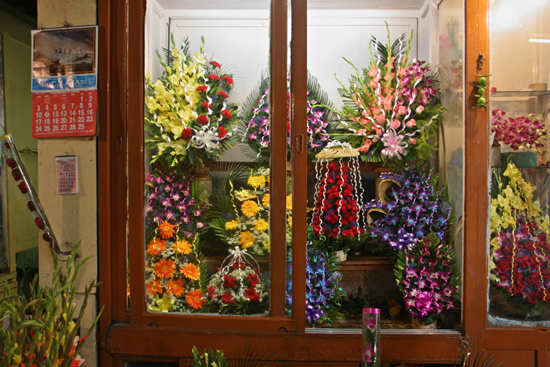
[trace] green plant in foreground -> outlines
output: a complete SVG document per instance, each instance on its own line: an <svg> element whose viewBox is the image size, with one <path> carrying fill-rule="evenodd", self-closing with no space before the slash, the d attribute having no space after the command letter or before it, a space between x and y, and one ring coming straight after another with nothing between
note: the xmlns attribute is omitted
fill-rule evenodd
<svg viewBox="0 0 550 367"><path fill-rule="evenodd" d="M217 350L215 353L210 347L207 352L206 348L201 356L198 350L195 346L194 346L192 350L193 356L193 361L190 366L193 367L227 367L228 365L225 359L223 351Z"/></svg>
<svg viewBox="0 0 550 367"><path fill-rule="evenodd" d="M27 300L24 296L12 295L7 283L4 284L4 290L0 302L0 321L5 327L0 329L0 346L3 350L0 366L5 367L22 366L33 367L48 366L63 367L68 366L72 367L79 366L83 361L79 355L81 349L94 328L101 314L101 309L90 328L81 338L77 336L90 294L98 285L95 280L85 287L83 302L77 314L77 308L75 304L76 280L80 268L90 257L76 263L75 259L80 244L77 244L68 258L65 272L60 269L56 253L51 252L55 263L51 286L45 286L38 283L38 278L34 279L31 288L31 297Z"/></svg>

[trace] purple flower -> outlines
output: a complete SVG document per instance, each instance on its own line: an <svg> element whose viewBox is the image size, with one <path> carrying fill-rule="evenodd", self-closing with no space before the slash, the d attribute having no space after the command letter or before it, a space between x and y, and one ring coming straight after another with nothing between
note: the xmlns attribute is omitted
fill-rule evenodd
<svg viewBox="0 0 550 367"><path fill-rule="evenodd" d="M377 326L376 318L375 317L371 317L364 320L364 322L365 326L370 330L375 330Z"/></svg>

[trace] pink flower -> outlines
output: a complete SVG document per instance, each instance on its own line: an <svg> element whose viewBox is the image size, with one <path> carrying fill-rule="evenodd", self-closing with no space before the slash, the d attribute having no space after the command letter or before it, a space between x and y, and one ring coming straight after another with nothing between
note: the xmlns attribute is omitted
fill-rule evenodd
<svg viewBox="0 0 550 367"><path fill-rule="evenodd" d="M409 128L416 126L416 123L415 119L409 119L411 120L407 121L406 126Z"/></svg>
<svg viewBox="0 0 550 367"><path fill-rule="evenodd" d="M394 120L390 122L390 127L395 130L399 128L401 126L401 122L398 120Z"/></svg>
<svg viewBox="0 0 550 367"><path fill-rule="evenodd" d="M421 114L424 110L424 106L423 105L419 105L416 109L417 110L415 110L417 114Z"/></svg>
<svg viewBox="0 0 550 367"><path fill-rule="evenodd" d="M403 141L403 136L397 134L393 129L389 129L383 135L381 140L385 147L382 151L382 155L386 156L391 159L395 157L401 160L401 156L407 154L406 149L407 145Z"/></svg>
<svg viewBox="0 0 550 367"><path fill-rule="evenodd" d="M380 114L376 116L376 121L380 124L381 124L385 121L385 117L384 114Z"/></svg>
<svg viewBox="0 0 550 367"><path fill-rule="evenodd" d="M403 115L407 114L408 110L408 108L402 105L400 106L399 107L397 112L399 115Z"/></svg>

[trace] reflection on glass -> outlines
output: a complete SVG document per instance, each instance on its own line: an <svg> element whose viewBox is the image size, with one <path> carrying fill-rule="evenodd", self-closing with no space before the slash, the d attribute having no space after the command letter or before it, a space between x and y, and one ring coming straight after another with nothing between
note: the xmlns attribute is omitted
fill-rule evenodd
<svg viewBox="0 0 550 367"><path fill-rule="evenodd" d="M172 3L160 0L148 2L147 16L145 124L147 156L145 234L145 281L147 310L153 312L202 313L236 315L267 315L269 310L270 253L269 215L270 205L269 180L269 118L269 1L242 2L236 7L228 1L197 2L184 0L177 9ZM162 25L169 24L167 31Z"/></svg>
<svg viewBox="0 0 550 367"><path fill-rule="evenodd" d="M455 138L463 136L462 109L462 3L452 1L444 3L439 9L428 7L429 16L421 16L421 5L417 10L387 9L383 11L368 9L368 4L356 5L352 8L340 5L330 11L312 1L308 10L308 71L317 77L317 86L326 92L327 143L331 152L326 169L311 169L317 173L309 175L308 205L311 209L311 231L308 244L308 291L306 302L306 322L311 327L361 328L361 312L364 307L381 309L381 328L403 329L414 327L413 321L419 321L419 328L458 328L460 323L460 270L457 266L457 256L461 256L461 238L456 220L462 214L463 140ZM434 26L427 19L438 16L440 28L427 33L440 33L438 43L431 37L423 37L423 30ZM351 164L337 152L348 147L358 157L359 165ZM328 276L319 278L321 265ZM439 52L436 57L431 50L439 46ZM308 316L311 309L317 311L315 317ZM442 66L439 70L434 66L437 59ZM358 209L356 218L353 214L355 204ZM347 200L349 205L338 207ZM437 142L445 138L445 144Z"/></svg>
<svg viewBox="0 0 550 367"><path fill-rule="evenodd" d="M550 325L550 245L547 238L549 231L548 202L548 95L550 49L546 39L550 30L543 17L550 10L548 1L538 1L529 7L523 7L514 1L500 0L492 2L490 18L491 56L490 99L492 143L492 173L490 231L490 249L489 324L503 326L523 326Z"/></svg>

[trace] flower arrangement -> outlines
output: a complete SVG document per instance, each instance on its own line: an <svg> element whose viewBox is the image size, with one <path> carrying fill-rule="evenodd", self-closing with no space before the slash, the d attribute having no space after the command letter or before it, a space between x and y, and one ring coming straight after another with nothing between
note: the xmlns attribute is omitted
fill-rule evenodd
<svg viewBox="0 0 550 367"><path fill-rule="evenodd" d="M242 250L238 247L230 251L230 254L224 261L221 266L211 278L207 290L207 298L213 305L217 305L220 313L242 314L240 315L263 313L267 308L269 299L267 290L264 282L262 282L259 266L252 257L251 255L247 254L246 250ZM254 266L246 259L248 258L254 260Z"/></svg>
<svg viewBox="0 0 550 367"><path fill-rule="evenodd" d="M407 167L401 174L383 173L379 176L382 182L387 181L395 184L386 191L380 201L373 200L365 208L370 217L373 212L380 211L385 214L371 220L369 233L372 237L385 243L393 250L400 250L412 246L429 233L434 233L440 241L446 240L446 233L450 228L453 216L453 209L452 204L447 197L446 189L437 190L437 176L432 173L426 174L412 167Z"/></svg>
<svg viewBox="0 0 550 367"><path fill-rule="evenodd" d="M79 367L84 361L79 354L101 315L102 309L98 314L88 330L79 336L81 324L90 294L97 286L95 280L85 287L83 301L78 311L75 302L75 285L79 270L89 257L79 262L75 261L79 245L77 244L68 257L65 270L60 269L57 257L53 249L51 251L54 262L54 270L51 286L43 286L35 279L31 288L31 299L27 300L23 295L11 294L8 284L4 284L3 297L0 298L0 313L3 326L0 330L0 366L7 367L42 366Z"/></svg>
<svg viewBox="0 0 550 367"><path fill-rule="evenodd" d="M306 323L310 326L316 326L321 324L326 321L330 322L343 316L333 305L338 302L346 295L340 285L342 274L338 271L337 260L334 254L328 254L320 250L311 244L308 240L306 256ZM286 298L287 314L291 315L292 299L292 256L290 251L288 251L287 262L287 275ZM311 240L311 232L308 235Z"/></svg>
<svg viewBox="0 0 550 367"><path fill-rule="evenodd" d="M187 39L178 50L172 37L172 48L168 63L164 62L158 52L159 59L164 69L163 76L153 83L147 74L146 78L147 84L145 128L150 134L146 139L146 146L150 149L157 149L157 153L152 158L151 163L163 158L172 168L182 162L189 167L202 167L204 159L214 159L231 146L232 125L237 118L237 107L228 101L229 95L234 83L232 76L223 72L219 63L215 61L207 62L204 51L204 38L199 51L190 57Z"/></svg>
<svg viewBox="0 0 550 367"><path fill-rule="evenodd" d="M548 270L550 265L550 245L547 237L550 227L550 218L540 206L539 200L534 200L534 192L536 188L525 180L513 163L508 163L503 175L508 181L503 189L503 182L498 182L498 195L492 199L490 215L491 242L490 259L490 278L492 283L514 299L525 300L531 305L541 302L550 302L550 274Z"/></svg>
<svg viewBox="0 0 550 367"><path fill-rule="evenodd" d="M444 109L439 100L437 82L428 64L417 60L409 65L407 59L410 46L410 38L407 44L403 33L390 47L389 33L388 29L388 45L384 45L373 36L371 40L371 59L369 67L361 70L357 69L353 63L344 58L344 60L354 68L356 75L350 76L350 85L346 86L338 80L342 88L338 90L345 103L342 111L335 111L344 120L339 127L339 131L330 135L349 143L360 152L362 161L381 162L389 160L396 161L417 159L421 160L426 159L437 146L438 122L441 118Z"/></svg>
<svg viewBox="0 0 550 367"><path fill-rule="evenodd" d="M226 213L221 217L213 219L210 225L216 232L220 238L232 248L239 247L251 253L258 255L267 255L270 251L269 222L269 208L270 204L269 183L269 168L261 168L250 172L245 187L237 190L231 190L232 209L232 213ZM286 201L287 205L287 213L289 226L291 226L292 195L287 195Z"/></svg>
<svg viewBox="0 0 550 367"><path fill-rule="evenodd" d="M269 86L270 78L264 78L260 83L258 90L253 92L243 104L241 120L241 125L239 129L239 133L241 140L252 153L250 156L263 163L269 162L270 152L270 125ZM326 93L322 91L316 79L308 73L307 112L308 152L311 159L319 151L325 147L329 140L328 134L331 130L331 126L329 122L331 111L323 105L330 106ZM290 131L289 112L289 105L290 93L287 91L287 133ZM290 134L287 134L287 144L290 147Z"/></svg>
<svg viewBox="0 0 550 367"><path fill-rule="evenodd" d="M327 251L336 251L345 249L365 231L365 226L363 213L362 196L363 192L359 177L358 162L353 156L344 158L346 154L356 154L347 143L331 142L328 148L316 156L320 158L316 165L317 183L315 193L315 201L311 223L312 232L316 246ZM336 159L326 159L322 157L328 157Z"/></svg>
<svg viewBox="0 0 550 367"><path fill-rule="evenodd" d="M192 178L186 180L176 175L155 176L148 174L146 178L150 188L146 213L146 287L147 291L146 298L147 306L150 311L163 311L194 312L201 309L206 301L201 286L206 283L204 279L205 271L202 255L197 251L199 232L205 226L201 219L204 215L205 203L198 198L197 187L196 183L191 184Z"/></svg>
<svg viewBox="0 0 550 367"><path fill-rule="evenodd" d="M443 311L455 308L455 304L459 301L459 288L460 280L454 251L451 245L440 242L436 234L430 233L421 239L415 244L410 244L399 251L394 271L398 285L404 296L405 307L412 316L420 322L427 325L433 323Z"/></svg>
<svg viewBox="0 0 550 367"><path fill-rule="evenodd" d="M494 143L502 143L508 145L513 151L522 150L535 151L540 155L544 154L547 150L548 136L546 126L543 122L541 117L534 114L530 114L526 116L522 114L518 114L516 118L505 118L506 113L500 109L496 109L492 111L492 125L491 130L494 134Z"/></svg>

